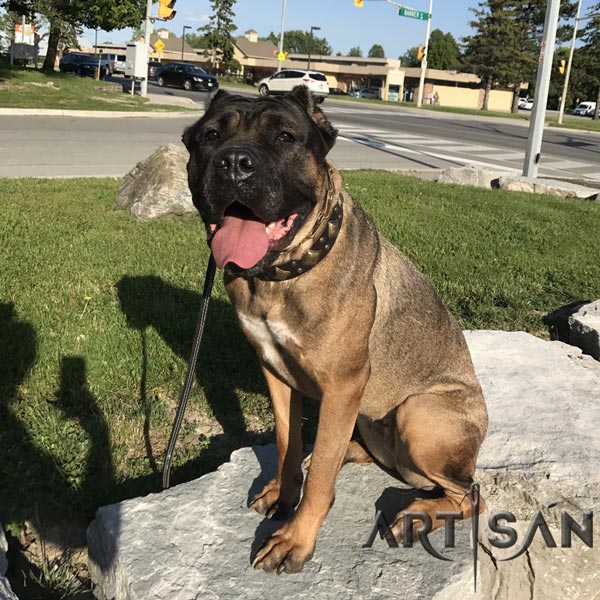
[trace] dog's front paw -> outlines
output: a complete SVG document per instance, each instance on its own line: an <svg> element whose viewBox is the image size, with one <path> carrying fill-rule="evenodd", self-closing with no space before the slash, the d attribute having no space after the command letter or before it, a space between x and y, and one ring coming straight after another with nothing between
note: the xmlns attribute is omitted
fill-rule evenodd
<svg viewBox="0 0 600 600"><path fill-rule="evenodd" d="M297 573L301 571L305 563L312 558L315 547L315 539L307 539L302 537L294 523L290 522L278 530L267 540L258 553L252 565L254 569L261 569L269 573Z"/></svg>
<svg viewBox="0 0 600 600"><path fill-rule="evenodd" d="M268 518L274 518L280 520L284 520L292 516L295 508L299 501L302 478L300 477L299 481L295 481L290 492L285 493L276 477L266 484L262 491L255 495L249 507L264 515Z"/></svg>

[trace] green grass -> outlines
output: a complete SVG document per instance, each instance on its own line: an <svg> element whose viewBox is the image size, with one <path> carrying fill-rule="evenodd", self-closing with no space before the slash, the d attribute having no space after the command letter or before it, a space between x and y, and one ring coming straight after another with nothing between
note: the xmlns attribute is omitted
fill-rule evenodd
<svg viewBox="0 0 600 600"><path fill-rule="evenodd" d="M0 180L0 354L3 359L0 383L0 520L15 529L39 507L41 521L49 523L75 515L90 519L97 506L159 488L162 457L186 369L208 254L198 217L173 218L142 224L114 207L117 180ZM523 329L547 337L543 316L569 301L600 298L600 266L592 245L600 228L600 203L434 184L389 173L364 171L343 174L349 191L370 213L382 231L425 272L465 328ZM178 448L173 479L176 483L215 468L231 449L251 443L259 432L272 428L271 413L256 358L236 325L234 314L218 276L198 368L201 387L194 390Z"/></svg>
<svg viewBox="0 0 600 600"><path fill-rule="evenodd" d="M147 99L121 91L121 86L110 82L96 81L89 77L81 77L57 72L48 74L30 69L12 68L4 64L0 64L0 108L34 108L76 110L131 111L182 111L183 107L150 104Z"/></svg>

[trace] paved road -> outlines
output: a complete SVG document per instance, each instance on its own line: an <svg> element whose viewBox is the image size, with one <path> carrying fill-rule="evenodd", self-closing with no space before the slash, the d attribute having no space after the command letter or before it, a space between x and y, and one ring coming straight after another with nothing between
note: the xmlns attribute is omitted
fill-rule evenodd
<svg viewBox="0 0 600 600"><path fill-rule="evenodd" d="M385 108L345 102L328 98L323 106L326 113L340 131L339 140L330 157L339 168L426 169L473 163L509 170L521 171L527 135L527 123L501 119L485 119L445 113L426 113L405 108ZM122 176L161 144L178 141L184 128L201 114L192 112L183 116L120 119L107 117L101 119L72 117L0 117L0 176ZM600 135L547 129L545 136L540 174L549 176L600 179ZM163 90L152 84L148 90L154 93L184 94L198 102L204 102L208 95L197 92L185 92L173 89Z"/></svg>

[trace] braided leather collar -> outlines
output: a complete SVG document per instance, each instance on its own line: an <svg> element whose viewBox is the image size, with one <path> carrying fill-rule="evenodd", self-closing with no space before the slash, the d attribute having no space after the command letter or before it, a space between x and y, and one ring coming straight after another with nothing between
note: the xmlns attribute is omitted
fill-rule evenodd
<svg viewBox="0 0 600 600"><path fill-rule="evenodd" d="M338 201L332 210L330 218L319 237L305 253L301 258L290 261L280 264L268 267L263 271L255 275L256 278L265 281L283 281L295 278L307 272L322 260L329 253L338 237L340 231L343 218L343 209L342 205L343 197L340 192Z"/></svg>

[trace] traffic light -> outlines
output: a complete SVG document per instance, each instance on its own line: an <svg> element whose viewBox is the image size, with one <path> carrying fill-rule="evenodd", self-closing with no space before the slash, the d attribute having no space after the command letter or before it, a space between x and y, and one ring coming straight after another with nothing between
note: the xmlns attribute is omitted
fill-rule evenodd
<svg viewBox="0 0 600 600"><path fill-rule="evenodd" d="M357 7L363 7L364 1L365 0L354 0L354 5Z"/></svg>
<svg viewBox="0 0 600 600"><path fill-rule="evenodd" d="M566 74L565 73L566 67L566 60L562 59L561 58L558 68L558 72L562 75Z"/></svg>
<svg viewBox="0 0 600 600"><path fill-rule="evenodd" d="M424 46L420 45L417 50L417 58L418 60L422 60L424 57Z"/></svg>
<svg viewBox="0 0 600 600"><path fill-rule="evenodd" d="M177 12L173 10L176 0L158 0L159 4L158 9L158 17L165 20L170 20L174 18Z"/></svg>

